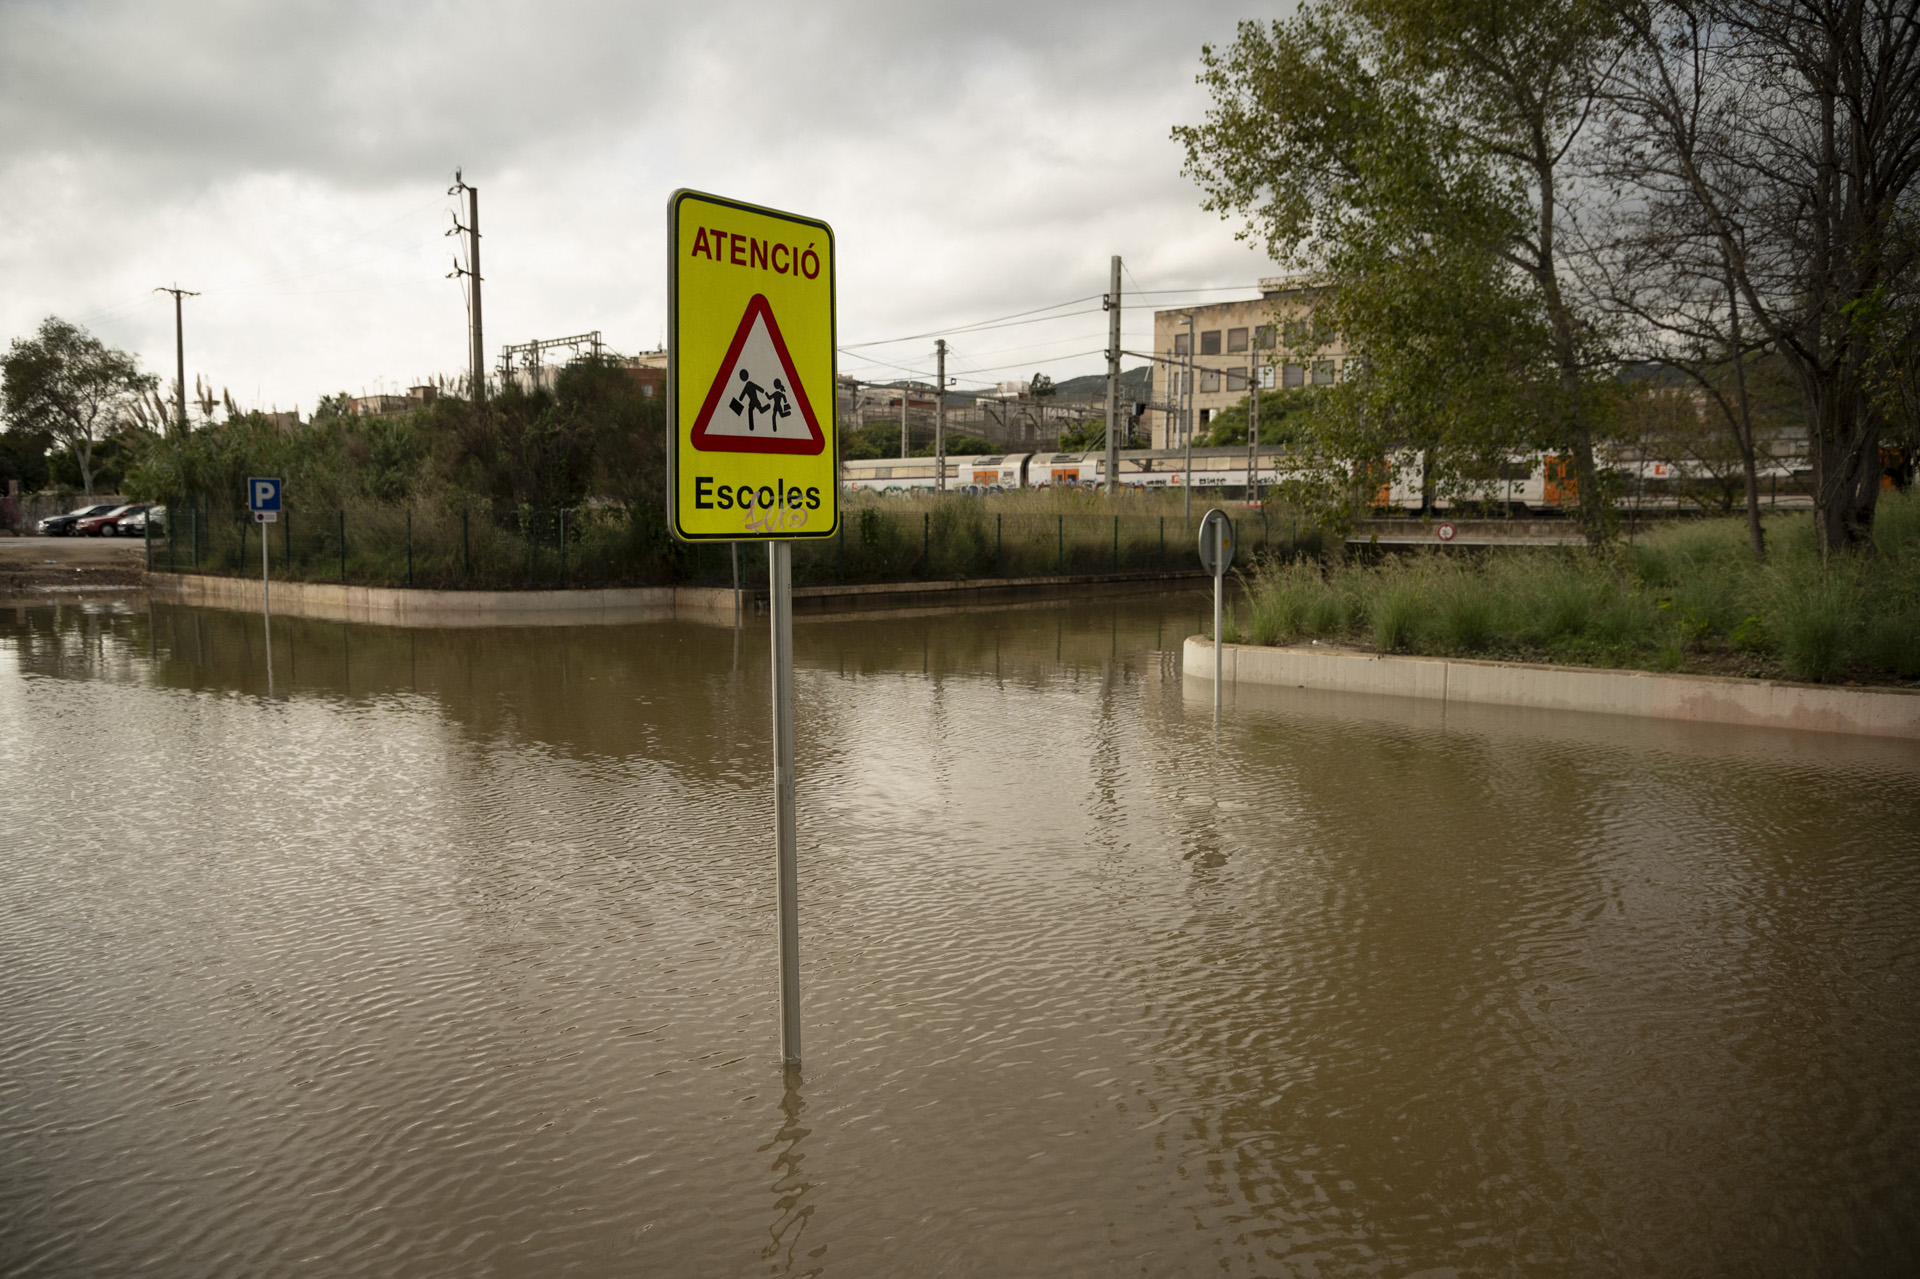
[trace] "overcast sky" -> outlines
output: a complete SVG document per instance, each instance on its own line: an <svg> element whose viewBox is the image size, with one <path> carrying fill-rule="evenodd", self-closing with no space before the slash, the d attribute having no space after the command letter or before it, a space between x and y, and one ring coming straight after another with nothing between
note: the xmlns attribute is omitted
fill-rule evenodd
<svg viewBox="0 0 1920 1279"><path fill-rule="evenodd" d="M310 409L320 393L388 391L465 368L465 302L450 270L449 188L456 165L480 189L487 347L598 329L618 352L652 349L664 340L664 207L673 188L687 186L825 218L837 234L843 373L874 379L932 370L931 338L869 346L1091 296L1056 321L955 335L950 369L969 387L1044 371L1057 378L1101 370L1108 256L1123 254L1131 303L1243 297L1271 267L1218 218L1201 210L1169 128L1201 119L1206 99L1195 81L1201 44L1229 42L1236 19L1275 12L1219 3L746 4L487 3L0 0L0 340L26 335L48 314L79 322L169 379L173 368L171 283L202 292L186 302L187 367L248 406ZM1124 345L1147 349L1152 310L1128 308Z"/></svg>

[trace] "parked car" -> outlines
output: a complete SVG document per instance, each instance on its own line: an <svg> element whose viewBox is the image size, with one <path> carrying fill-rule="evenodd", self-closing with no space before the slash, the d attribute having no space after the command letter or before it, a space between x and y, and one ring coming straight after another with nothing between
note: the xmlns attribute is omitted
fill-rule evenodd
<svg viewBox="0 0 1920 1279"><path fill-rule="evenodd" d="M112 504L97 504L90 506L79 508L64 514L48 517L38 522L37 530L40 534L48 536L71 536L75 524L82 519L99 516L117 508Z"/></svg>
<svg viewBox="0 0 1920 1279"><path fill-rule="evenodd" d="M100 530L101 534L107 536L139 536L144 530L144 526L130 526L130 521L143 520L149 508L148 504L136 504L122 514L108 516Z"/></svg>
<svg viewBox="0 0 1920 1279"><path fill-rule="evenodd" d="M108 508L104 513L82 518L75 522L71 531L73 535L100 536L109 531L111 524L120 518L139 509L144 509L138 504L127 504Z"/></svg>
<svg viewBox="0 0 1920 1279"><path fill-rule="evenodd" d="M121 536L136 537L146 536L150 524L155 535L164 535L166 522L166 509L164 504L140 508L123 516L105 531Z"/></svg>

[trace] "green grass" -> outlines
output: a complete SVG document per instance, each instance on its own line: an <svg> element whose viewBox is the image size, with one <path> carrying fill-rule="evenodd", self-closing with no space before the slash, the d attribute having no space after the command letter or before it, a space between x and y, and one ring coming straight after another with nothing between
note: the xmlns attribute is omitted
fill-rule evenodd
<svg viewBox="0 0 1920 1279"><path fill-rule="evenodd" d="M1583 549L1515 549L1470 556L1429 552L1376 563L1261 562L1250 576L1244 633L1250 643L1281 644L1330 639L1382 651L1747 675L1808 681L1881 683L1920 680L1920 495L1887 493L1879 504L1873 551L1820 563L1808 515L1776 515L1767 520L1768 564L1753 561L1743 520L1692 521L1643 535L1635 545L1596 552Z"/></svg>

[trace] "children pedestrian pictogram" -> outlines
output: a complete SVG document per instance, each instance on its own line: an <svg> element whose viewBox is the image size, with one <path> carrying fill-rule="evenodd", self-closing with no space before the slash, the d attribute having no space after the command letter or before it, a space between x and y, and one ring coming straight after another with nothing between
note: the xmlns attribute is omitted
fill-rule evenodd
<svg viewBox="0 0 1920 1279"><path fill-rule="evenodd" d="M792 360L766 297L756 293L750 300L695 423L689 441L696 450L712 452L820 454L826 439L792 364Z"/></svg>

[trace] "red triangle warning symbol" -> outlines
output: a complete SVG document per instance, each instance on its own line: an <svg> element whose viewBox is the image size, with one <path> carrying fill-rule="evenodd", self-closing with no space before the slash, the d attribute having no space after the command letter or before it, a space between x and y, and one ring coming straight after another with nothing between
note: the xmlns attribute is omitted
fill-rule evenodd
<svg viewBox="0 0 1920 1279"><path fill-rule="evenodd" d="M795 370L787 347L765 295L753 295L692 428L691 445L703 451L814 455L824 451L826 439Z"/></svg>

